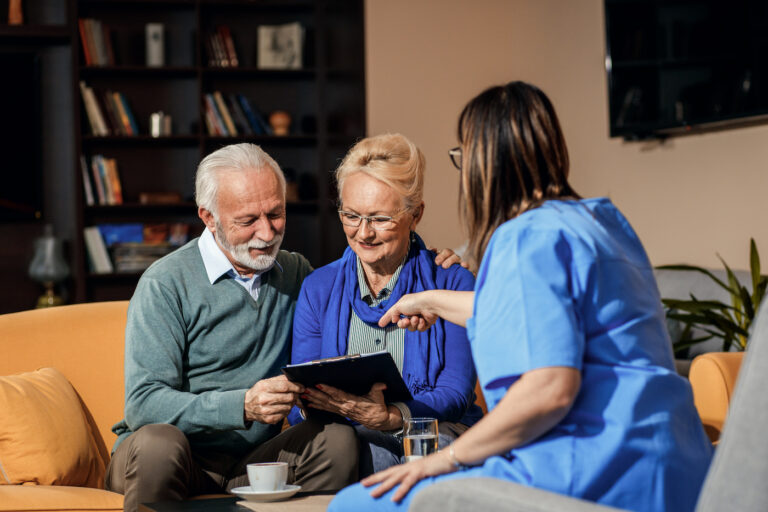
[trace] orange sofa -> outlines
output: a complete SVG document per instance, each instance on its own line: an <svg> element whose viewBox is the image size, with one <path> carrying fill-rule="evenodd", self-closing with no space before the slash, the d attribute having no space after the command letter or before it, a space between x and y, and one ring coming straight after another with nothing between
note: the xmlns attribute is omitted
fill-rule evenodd
<svg viewBox="0 0 768 512"><path fill-rule="evenodd" d="M103 474L95 476L101 488L78 487L63 485L35 485L32 481L21 485L0 485L0 511L121 511L123 507L123 496L103 489L104 470L109 460L109 454L116 437L109 429L123 417L124 386L123 382L124 334L128 301L74 305L0 315L0 376L31 372L43 367L54 367L68 380L81 400L100 461L96 467ZM9 455L0 453L0 463ZM7 434L0 432L0 443ZM2 411L2 414L14 414L14 411ZM29 425L33 432L39 425Z"/></svg>
<svg viewBox="0 0 768 512"><path fill-rule="evenodd" d="M725 422L730 405L731 397L735 387L744 354L743 352L710 352L698 356L693 360L688 377L692 386L694 397L694 402L707 434L713 443L718 441Z"/></svg>

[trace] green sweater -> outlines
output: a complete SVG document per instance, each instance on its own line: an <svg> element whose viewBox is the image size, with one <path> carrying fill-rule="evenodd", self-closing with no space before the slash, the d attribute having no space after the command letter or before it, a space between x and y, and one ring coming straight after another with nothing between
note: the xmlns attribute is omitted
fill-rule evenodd
<svg viewBox="0 0 768 512"><path fill-rule="evenodd" d="M129 435L145 424L172 423L186 434L192 446L235 454L243 453L279 433L280 425L246 424L244 418L244 399L246 391L259 380L279 375L281 367L289 362L293 315L302 281L311 270L308 261L299 254L280 251L276 259L282 270L277 265L263 275L258 301L254 301L245 289L231 278L223 277L210 284L196 239L152 265L142 276L129 305L125 339L125 419L114 426L113 431L119 436L113 450Z"/></svg>

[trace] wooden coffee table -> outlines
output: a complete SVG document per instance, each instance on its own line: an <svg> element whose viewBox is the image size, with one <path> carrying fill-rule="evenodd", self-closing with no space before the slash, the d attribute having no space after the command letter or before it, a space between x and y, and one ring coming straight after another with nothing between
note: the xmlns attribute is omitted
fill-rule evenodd
<svg viewBox="0 0 768 512"><path fill-rule="evenodd" d="M258 512L324 512L334 496L334 493L299 493L285 501L269 502L249 502L236 497L228 497L181 501L168 501L142 504L138 507L140 512L247 512L251 511Z"/></svg>

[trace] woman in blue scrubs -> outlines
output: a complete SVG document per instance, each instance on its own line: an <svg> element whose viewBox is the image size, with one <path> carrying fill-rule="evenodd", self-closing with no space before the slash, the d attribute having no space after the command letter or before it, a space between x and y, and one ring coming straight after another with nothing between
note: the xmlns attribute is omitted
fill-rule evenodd
<svg viewBox="0 0 768 512"><path fill-rule="evenodd" d="M711 458L711 448L694 407L690 385L675 372L659 294L645 250L626 219L607 198L581 199L568 182L568 154L558 120L548 97L536 87L519 81L486 90L467 104L459 118L459 147L450 152L461 173L461 215L469 236L469 261L480 262L474 293L434 290L404 296L380 321L425 331L439 316L467 328L477 372L490 412L447 448L422 459L382 471L339 493L328 509L332 512L362 510L406 510L413 495L432 482L455 478L494 477L633 511L684 512L693 510Z"/></svg>

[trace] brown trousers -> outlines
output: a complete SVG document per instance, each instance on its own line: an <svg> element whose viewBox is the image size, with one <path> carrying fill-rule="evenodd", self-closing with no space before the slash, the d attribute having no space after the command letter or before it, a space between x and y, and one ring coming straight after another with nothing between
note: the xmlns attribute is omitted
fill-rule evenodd
<svg viewBox="0 0 768 512"><path fill-rule="evenodd" d="M247 463L279 461L288 463L288 482L302 486L302 491L336 491L356 481L358 474L358 445L354 429L349 425L308 420L288 429L239 459L228 454L193 451L186 436L177 427L166 424L153 424L142 427L121 443L113 455L107 470L105 485L108 490L124 494L124 511L136 512L140 503L184 499L201 494L220 493L236 487L249 485L246 470Z"/></svg>

